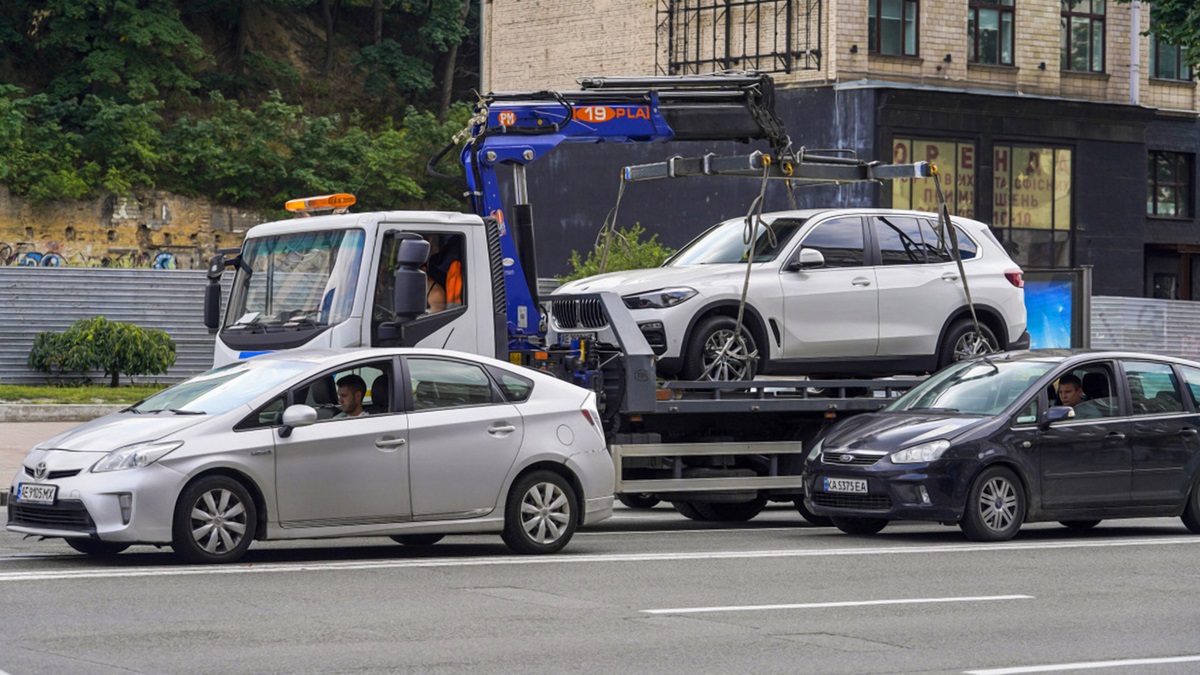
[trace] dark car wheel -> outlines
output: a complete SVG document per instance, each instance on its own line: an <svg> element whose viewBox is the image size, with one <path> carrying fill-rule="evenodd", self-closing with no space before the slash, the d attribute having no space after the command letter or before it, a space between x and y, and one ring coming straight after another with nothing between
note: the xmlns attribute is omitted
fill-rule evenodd
<svg viewBox="0 0 1200 675"><path fill-rule="evenodd" d="M256 507L246 488L235 479L220 475L211 475L195 481L186 487L180 495L174 514L172 547L177 556L189 563L228 563L238 560L249 547L254 537L256 528Z"/></svg>
<svg viewBox="0 0 1200 675"><path fill-rule="evenodd" d="M1197 481L1194 485L1191 492L1188 497L1182 516L1182 521L1189 531L1195 534L1200 534L1200 481Z"/></svg>
<svg viewBox="0 0 1200 675"><path fill-rule="evenodd" d="M943 368L953 363L984 354L1000 351L999 343L993 331L983 323L979 323L979 331L975 330L974 322L968 319L964 319L956 322L949 328L942 342L938 356L938 368Z"/></svg>
<svg viewBox="0 0 1200 675"><path fill-rule="evenodd" d="M766 496L761 496L751 501L738 503L705 503L696 505L697 510L709 521L742 522L749 521L761 513L766 506L767 500Z"/></svg>
<svg viewBox="0 0 1200 675"><path fill-rule="evenodd" d="M735 340L736 320L728 316L718 315L706 318L695 326L688 341L681 375L683 379L694 381L726 381L753 380L756 371L758 358L756 342L749 328L745 324Z"/></svg>
<svg viewBox="0 0 1200 675"><path fill-rule="evenodd" d="M108 542L92 539L81 539L69 538L65 540L71 548L79 552L90 556L102 558L114 556L129 548L130 544L126 543Z"/></svg>
<svg viewBox="0 0 1200 675"><path fill-rule="evenodd" d="M640 494L630 493L628 494L620 494L616 495L617 499L628 508L642 510L650 509L660 503L660 500L651 494Z"/></svg>
<svg viewBox="0 0 1200 675"><path fill-rule="evenodd" d="M437 543L443 539L445 535L441 534L416 534L412 535L396 535L389 537L395 542L406 546L415 547L420 547L431 546Z"/></svg>
<svg viewBox="0 0 1200 675"><path fill-rule="evenodd" d="M795 508L802 517L809 523L815 526L822 527L828 527L834 525L831 518L817 515L810 510L804 502L803 498L794 500Z"/></svg>
<svg viewBox="0 0 1200 675"><path fill-rule="evenodd" d="M870 535L875 534L881 531L888 525L887 519L871 518L849 517L832 517L831 520L833 525L839 530L846 534L859 535Z"/></svg>
<svg viewBox="0 0 1200 675"><path fill-rule="evenodd" d="M672 503L673 508L680 514L689 519L699 521L705 521L709 519L697 508L697 504L685 501L677 501Z"/></svg>
<svg viewBox="0 0 1200 675"><path fill-rule="evenodd" d="M969 494L964 516L959 525L967 538L976 541L1003 541L1013 538L1022 525L1026 512L1026 501L1022 485L1016 475L1009 469L1002 467L994 467L986 470L974 481Z"/></svg>
<svg viewBox="0 0 1200 675"><path fill-rule="evenodd" d="M1070 529L1075 530L1082 531L1091 529L1097 526L1102 520L1097 519L1095 520L1076 520L1060 521L1060 524Z"/></svg>
<svg viewBox="0 0 1200 675"><path fill-rule="evenodd" d="M547 554L559 551L571 540L576 527L576 497L573 489L563 477L550 471L537 471L520 478L511 489L506 505L504 529L502 535L504 542L515 552L525 554Z"/></svg>

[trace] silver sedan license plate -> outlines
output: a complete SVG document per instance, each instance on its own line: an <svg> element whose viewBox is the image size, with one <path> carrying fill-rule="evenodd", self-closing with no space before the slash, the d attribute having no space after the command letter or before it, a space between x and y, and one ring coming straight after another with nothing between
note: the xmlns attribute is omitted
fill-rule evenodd
<svg viewBox="0 0 1200 675"><path fill-rule="evenodd" d="M827 476L824 480L824 492L830 492L864 494L868 493L867 481L863 479L828 478Z"/></svg>
<svg viewBox="0 0 1200 675"><path fill-rule="evenodd" d="M19 484L16 496L17 501L23 503L53 505L55 501L57 489L57 485L33 484Z"/></svg>

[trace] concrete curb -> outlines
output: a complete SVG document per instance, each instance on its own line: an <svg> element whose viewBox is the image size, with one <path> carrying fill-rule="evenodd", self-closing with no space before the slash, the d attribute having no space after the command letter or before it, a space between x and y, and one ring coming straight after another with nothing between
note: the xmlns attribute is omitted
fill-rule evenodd
<svg viewBox="0 0 1200 675"><path fill-rule="evenodd" d="M103 416L121 409L128 405L72 404L10 404L0 406L0 423L17 422L84 422Z"/></svg>

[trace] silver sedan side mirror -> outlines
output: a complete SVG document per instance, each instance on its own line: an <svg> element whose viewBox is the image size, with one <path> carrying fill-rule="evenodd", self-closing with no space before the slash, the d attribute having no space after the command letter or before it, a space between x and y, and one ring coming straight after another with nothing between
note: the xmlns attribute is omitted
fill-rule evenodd
<svg viewBox="0 0 1200 675"><path fill-rule="evenodd" d="M318 419L318 414L315 408L308 405L299 404L290 406L284 411L282 419L283 425L279 431L280 437L285 438L290 436L294 428L299 427L308 426L316 423Z"/></svg>

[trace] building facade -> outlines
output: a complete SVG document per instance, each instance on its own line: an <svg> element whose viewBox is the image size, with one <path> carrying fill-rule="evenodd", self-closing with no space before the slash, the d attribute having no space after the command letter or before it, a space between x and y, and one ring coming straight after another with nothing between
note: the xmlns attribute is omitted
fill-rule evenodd
<svg viewBox="0 0 1200 675"><path fill-rule="evenodd" d="M1181 61L1180 49L1143 35L1149 27L1149 3L1118 4L1109 0L637 0L483 0L484 86L491 91L573 89L578 76L705 73L725 69L754 69L772 73L779 88L776 107L797 147L850 149L865 159L902 162L928 160L938 163L943 190L954 212L988 222L1019 263L1032 269L1093 265L1095 294L1200 300L1200 228L1196 216L1200 97L1194 75ZM537 214L542 272L562 273L562 247L586 249L616 197L619 166L679 155L746 151L731 144L562 148L543 166L530 166L531 193ZM687 179L701 182L626 190L619 224L638 223L678 247L710 224L743 213L759 188L722 179ZM800 206L863 205L932 209L936 195L929 180L817 190L802 194ZM787 208L786 195L774 185L766 207Z"/></svg>

